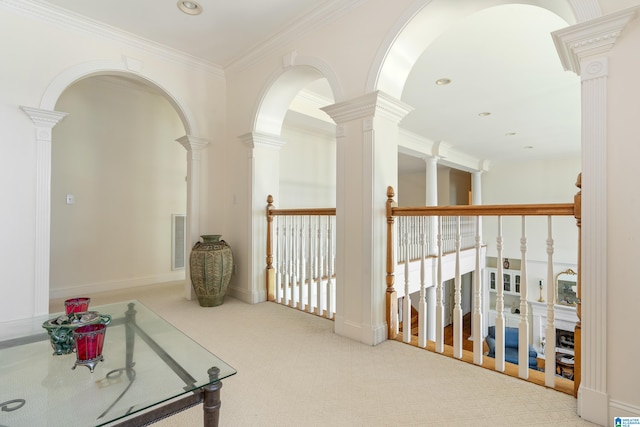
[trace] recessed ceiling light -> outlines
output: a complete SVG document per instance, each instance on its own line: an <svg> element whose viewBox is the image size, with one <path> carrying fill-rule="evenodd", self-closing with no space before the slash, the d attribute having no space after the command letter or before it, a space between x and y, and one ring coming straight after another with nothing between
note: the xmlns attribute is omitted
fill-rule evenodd
<svg viewBox="0 0 640 427"><path fill-rule="evenodd" d="M435 81L436 85L447 85L451 83L451 79L447 78L441 78Z"/></svg>
<svg viewBox="0 0 640 427"><path fill-rule="evenodd" d="M179 0L177 4L179 9L183 12L190 15L197 15L201 13L202 12L202 8L199 3L195 1L181 0Z"/></svg>
<svg viewBox="0 0 640 427"><path fill-rule="evenodd" d="M517 134L514 132L509 132L504 134L506 135L504 136L514 136Z"/></svg>
<svg viewBox="0 0 640 427"><path fill-rule="evenodd" d="M491 113L489 112L482 112L478 114L478 116L483 117L485 117L491 115Z"/></svg>

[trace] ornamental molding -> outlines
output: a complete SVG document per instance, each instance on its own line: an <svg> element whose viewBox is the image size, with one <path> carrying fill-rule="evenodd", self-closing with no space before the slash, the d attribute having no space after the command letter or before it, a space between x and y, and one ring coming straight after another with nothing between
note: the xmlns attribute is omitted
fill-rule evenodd
<svg viewBox="0 0 640 427"><path fill-rule="evenodd" d="M186 135L175 140L183 145L188 152L201 151L207 147L209 143L207 139L190 135Z"/></svg>
<svg viewBox="0 0 640 427"><path fill-rule="evenodd" d="M252 132L240 136L241 141L250 149L263 148L278 150L282 148L287 143L284 139L278 135L267 134L265 133Z"/></svg>
<svg viewBox="0 0 640 427"><path fill-rule="evenodd" d="M66 117L69 113L59 112L55 111L29 107L21 106L20 108L25 112L36 126L40 128L46 128L50 130Z"/></svg>
<svg viewBox="0 0 640 427"><path fill-rule="evenodd" d="M570 70L581 76L581 60L590 56L601 55L609 51L614 45L627 24L635 17L640 6L637 6L578 24L553 32L552 36L563 66L565 70Z"/></svg>
<svg viewBox="0 0 640 427"><path fill-rule="evenodd" d="M375 91L351 100L339 103L322 108L334 121L336 124L340 124L360 119L375 117L382 117L398 123L414 108L407 104L381 91Z"/></svg>

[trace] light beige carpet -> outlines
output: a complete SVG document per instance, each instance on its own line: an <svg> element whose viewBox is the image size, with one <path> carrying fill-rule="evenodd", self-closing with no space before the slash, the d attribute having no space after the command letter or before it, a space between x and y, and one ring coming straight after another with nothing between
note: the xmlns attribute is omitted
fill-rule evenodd
<svg viewBox="0 0 640 427"><path fill-rule="evenodd" d="M205 347L236 368L239 373L223 382L220 424L226 427L347 426L593 426L576 416L576 399L571 396L397 342L388 341L372 347L333 334L333 322L272 303L250 305L229 297L221 307L206 308L184 298L182 285L171 283L121 292L91 295L93 305L131 299L138 299ZM159 422L155 426L202 426L202 408L198 406ZM51 300L51 311L62 311L63 301Z"/></svg>

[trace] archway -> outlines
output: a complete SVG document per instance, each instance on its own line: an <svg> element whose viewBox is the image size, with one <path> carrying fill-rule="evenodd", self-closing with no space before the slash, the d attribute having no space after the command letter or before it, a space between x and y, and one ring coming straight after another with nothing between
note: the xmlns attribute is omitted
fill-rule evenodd
<svg viewBox="0 0 640 427"><path fill-rule="evenodd" d="M271 81L265 88L256 109L252 132L241 137L252 152L251 161L252 232L250 236L251 258L251 276L247 282L251 289L247 290L253 302L266 301L266 293L261 284L265 283L264 274L264 260L263 249L266 245L264 229L264 208L267 194L274 195L277 204L279 200L280 172L280 152L286 143L282 133L289 108L300 92L315 82L325 81L328 93L324 95L329 98L329 103L342 97L342 91L332 70L323 62L315 58L299 56L295 52L285 56L285 67L276 71ZM313 107L317 112L321 105ZM318 120L302 113L312 120Z"/></svg>
<svg viewBox="0 0 640 427"><path fill-rule="evenodd" d="M61 95L56 105L57 110L70 113L64 120L53 129L52 139L50 273L49 280L50 298L61 298L73 295L91 295L95 293L171 281L183 282L185 278L186 244L184 224L187 204L185 149L174 140L185 133L180 117L166 98L154 88L125 76L101 75L80 79L68 87Z"/></svg>
<svg viewBox="0 0 640 427"><path fill-rule="evenodd" d="M186 105L150 75L143 73L135 61L125 57L122 62L106 61L97 61L80 64L72 67L59 74L46 89L39 108L22 107L23 111L29 116L36 126L37 149L36 156L36 168L38 172L36 180L36 225L34 303L34 314L48 313L49 296L51 197L51 158L52 128L65 117L66 113L53 111L60 96L65 89L78 80L95 75L124 75L135 80L142 81L155 88L167 98L179 116L187 133L180 140L187 150L188 154L187 235L190 243L194 242L199 234L199 221L191 213L198 212L199 200L199 165L200 151L208 142L198 136L198 126ZM189 288L186 292L188 299L191 294Z"/></svg>

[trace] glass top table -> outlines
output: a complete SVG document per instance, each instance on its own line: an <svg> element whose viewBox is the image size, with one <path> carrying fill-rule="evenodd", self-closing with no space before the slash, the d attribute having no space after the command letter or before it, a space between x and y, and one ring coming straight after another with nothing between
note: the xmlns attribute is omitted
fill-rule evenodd
<svg viewBox="0 0 640 427"><path fill-rule="evenodd" d="M17 321L0 323L0 427L78 425L76 426L139 425L156 420L203 402L205 426L218 426L221 380L235 374L236 370L181 332L138 301L127 302L92 307L88 309L113 318L107 327L102 354L104 360L97 363L93 372L82 366L74 368L77 354L55 355L48 335L42 324L65 313L50 314Z"/></svg>

